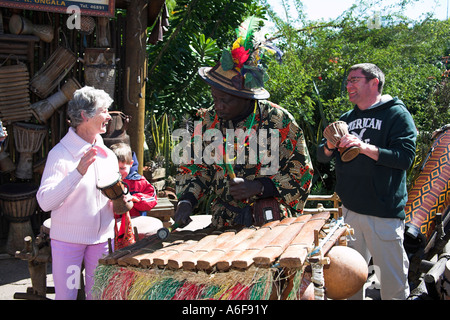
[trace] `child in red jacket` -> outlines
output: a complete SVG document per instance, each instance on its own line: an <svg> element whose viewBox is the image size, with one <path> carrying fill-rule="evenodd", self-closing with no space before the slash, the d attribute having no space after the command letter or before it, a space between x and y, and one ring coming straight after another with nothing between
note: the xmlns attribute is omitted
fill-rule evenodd
<svg viewBox="0 0 450 320"><path fill-rule="evenodd" d="M135 169L133 171L133 156L130 146L124 143L118 143L111 146L110 148L117 156L119 164L119 171L122 176L122 181L128 185L129 193L133 202L133 206L128 213L120 215L115 215L115 231L114 248L119 249L125 247L138 241L133 231L132 224L132 218L146 215L157 203L156 191L152 185L143 177L137 173ZM152 222L147 221L151 226L156 225L154 221ZM152 218L156 221L160 223L162 228L162 224L157 218ZM145 235L139 234L139 238ZM118 223L120 219L120 225Z"/></svg>
<svg viewBox="0 0 450 320"><path fill-rule="evenodd" d="M133 207L129 212L131 217L135 217L143 215L146 215L146 212L151 210L157 203L157 198L155 189L146 179L135 171L129 172L134 163L130 146L124 143L115 143L110 148L117 156L119 163L119 170L122 176L122 179L128 186L130 194L134 203Z"/></svg>

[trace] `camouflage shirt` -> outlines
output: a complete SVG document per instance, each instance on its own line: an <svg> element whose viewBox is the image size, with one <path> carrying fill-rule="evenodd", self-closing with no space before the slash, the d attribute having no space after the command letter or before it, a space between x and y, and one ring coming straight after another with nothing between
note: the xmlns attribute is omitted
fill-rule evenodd
<svg viewBox="0 0 450 320"><path fill-rule="evenodd" d="M237 213L228 209L229 205L239 208L243 208L252 204L252 199L245 201L237 201L228 193L229 187L230 171L224 163L224 151L228 154L234 152L235 157L230 163L236 176L242 178L250 180L265 178L272 182L275 197L286 214L301 214L310 189L313 172L313 168L302 130L298 126L291 114L276 104L260 99L255 112L238 122L228 121L219 119L213 108L203 111L201 115L202 121L197 123L190 141L192 147L189 159L186 163L179 166L176 179L178 199L189 199L197 202L214 194L214 199L210 204L210 211L213 216L213 225L217 227L232 225ZM205 137L208 131L212 134L213 138Z"/></svg>

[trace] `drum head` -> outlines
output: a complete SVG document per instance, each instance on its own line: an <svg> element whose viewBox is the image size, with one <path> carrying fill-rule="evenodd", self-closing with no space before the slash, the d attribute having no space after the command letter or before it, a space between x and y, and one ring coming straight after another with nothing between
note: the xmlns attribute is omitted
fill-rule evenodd
<svg viewBox="0 0 450 320"><path fill-rule="evenodd" d="M28 198L32 197L36 194L39 187L38 185L31 183L7 183L0 186L0 199L9 200L19 200Z"/></svg>
<svg viewBox="0 0 450 320"><path fill-rule="evenodd" d="M24 122L15 122L14 125L17 128L21 128L27 130L42 131L46 131L47 129L48 128L44 125L37 124Z"/></svg>

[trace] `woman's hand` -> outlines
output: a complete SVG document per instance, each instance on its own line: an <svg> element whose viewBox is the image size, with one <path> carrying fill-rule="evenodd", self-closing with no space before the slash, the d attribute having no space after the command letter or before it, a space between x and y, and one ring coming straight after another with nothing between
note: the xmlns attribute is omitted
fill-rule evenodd
<svg viewBox="0 0 450 320"><path fill-rule="evenodd" d="M91 148L86 152L80 160L79 165L78 163L77 169L80 174L84 176L88 169L96 159L97 151L97 149L95 148Z"/></svg>

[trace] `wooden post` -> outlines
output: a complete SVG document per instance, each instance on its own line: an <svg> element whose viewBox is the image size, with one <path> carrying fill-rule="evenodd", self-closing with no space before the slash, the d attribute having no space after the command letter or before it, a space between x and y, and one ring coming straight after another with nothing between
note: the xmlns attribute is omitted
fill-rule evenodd
<svg viewBox="0 0 450 320"><path fill-rule="evenodd" d="M131 116L131 121L127 131L130 137L131 148L136 154L137 159L139 163L138 172L143 175L144 147L145 101L145 87L147 75L147 58L146 49L147 31L146 33L148 15L147 4L147 0L131 0L127 8L127 12L126 19L127 23L126 34L126 51L125 72L124 113Z"/></svg>

